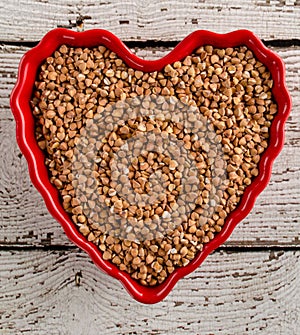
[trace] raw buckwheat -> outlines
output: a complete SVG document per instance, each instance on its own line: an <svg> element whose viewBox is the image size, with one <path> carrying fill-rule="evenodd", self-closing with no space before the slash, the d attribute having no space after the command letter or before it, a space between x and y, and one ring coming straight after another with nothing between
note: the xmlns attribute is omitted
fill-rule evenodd
<svg viewBox="0 0 300 335"><path fill-rule="evenodd" d="M149 73L130 68L113 52L102 46L91 48L74 48L63 45L41 65L32 98L32 107L35 118L35 133L38 144L45 154L45 163L48 168L50 181L59 191L63 207L79 230L87 239L97 245L104 259L113 263L143 285L155 285L161 283L178 267L186 266L193 260L198 252L221 231L229 213L237 207L245 189L259 173L258 163L262 154L268 146L269 129L277 107L272 95L273 82L270 73L245 46L221 49L207 45L198 49L182 60L165 66L162 70ZM173 157L163 152L158 152L154 142L149 141L147 150L141 150L141 141L129 142L138 136L152 133L182 144L181 154L188 152L188 160L176 155L176 144ZM122 120L128 109L149 110L153 108L162 111L153 118L148 112ZM124 173L119 172L120 165L114 166L114 155L119 155L120 162L130 164ZM134 157L128 163L123 149L127 143ZM183 126L185 118L195 126L196 133ZM184 166L191 171L194 165L197 169L197 174L185 174ZM221 147L222 157L217 155L217 144ZM149 203L141 201L150 194ZM179 198L183 191L186 196L183 201ZM113 217L117 216L121 219L117 223ZM183 185L184 178L190 182Z"/></svg>

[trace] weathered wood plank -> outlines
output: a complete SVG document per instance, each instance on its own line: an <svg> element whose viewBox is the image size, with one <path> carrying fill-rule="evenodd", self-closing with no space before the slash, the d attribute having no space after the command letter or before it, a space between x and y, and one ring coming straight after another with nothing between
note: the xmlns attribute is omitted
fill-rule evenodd
<svg viewBox="0 0 300 335"><path fill-rule="evenodd" d="M0 68L4 70L0 71L0 137L0 174L0 226L0 246L7 245L17 246L70 245L61 228L48 212L39 194L32 185L28 176L26 160L21 156L15 140L15 128L13 119L9 106L9 95L15 81L18 61L27 48L11 46L3 46L0 50ZM299 246L300 226L300 207L299 203L300 181L300 139L299 135L300 103L300 48L275 49L286 63L288 87L292 95L294 107L286 126L286 144L282 152L274 164L272 177L269 185L259 198L251 214L239 225L226 245L231 246ZM140 57L151 58L159 58L169 50L160 48L156 49L148 49L141 50L137 49L135 51Z"/></svg>
<svg viewBox="0 0 300 335"><path fill-rule="evenodd" d="M297 335L300 327L300 251L274 252L228 253L223 251L212 254L202 266L192 274L180 281L171 293L163 302L150 306L139 304L130 297L120 283L104 274L94 266L83 252L63 251L2 251L0 253L1 260L0 267L0 326L1 334L9 335L22 334L38 335L49 334L53 335L70 334L85 335L142 334L177 334L226 335L230 334L267 335L272 334ZM80 277L80 285L76 286L75 279Z"/></svg>
<svg viewBox="0 0 300 335"><path fill-rule="evenodd" d="M70 26L69 20L73 25L80 16L91 17L85 20L85 29L98 28L108 29L124 40L180 40L195 29L204 29L223 32L244 28L252 30L262 38L267 39L281 39L300 38L300 2L296 0L283 1L279 0L249 0L241 1L237 0L225 1L210 0L192 1L178 1L172 0L156 1L138 0L116 1L68 0L63 1L55 0L38 1L34 0L26 0L21 3L17 0L3 1L0 8L0 41L37 41L48 31L59 26Z"/></svg>

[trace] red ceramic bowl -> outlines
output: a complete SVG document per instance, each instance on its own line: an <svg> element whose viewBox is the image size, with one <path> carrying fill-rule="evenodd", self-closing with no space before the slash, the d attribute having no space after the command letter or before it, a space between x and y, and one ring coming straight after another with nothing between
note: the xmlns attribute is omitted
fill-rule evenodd
<svg viewBox="0 0 300 335"><path fill-rule="evenodd" d="M11 106L16 122L16 131L18 144L28 163L29 172L33 183L43 197L49 211L57 221L59 221L70 240L89 254L94 263L107 273L121 281L124 286L135 299L144 303L155 303L161 301L170 291L179 279L196 269L212 251L218 247L227 240L234 228L251 210L258 195L266 186L270 178L273 161L282 148L284 140L284 125L291 108L291 101L285 85L284 64L278 56L264 46L262 42L251 32L246 30L241 30L225 34L217 34L212 32L199 30L189 35L181 42L167 55L161 59L153 61L143 60L134 55L116 36L105 30L92 30L84 32L76 32L64 29L55 29L46 34L39 44L25 54L20 63L18 79L11 96ZM163 283L155 287L146 287L141 285L126 273L121 271L113 264L102 259L102 255L98 248L92 243L87 241L78 231L61 205L58 191L49 181L48 172L44 163L44 154L39 148L35 139L34 130L34 122L30 102L39 66L49 56L63 44L76 47L89 47L104 45L116 53L132 68L148 72L162 69L165 65L182 59L193 52L193 50L203 45L208 44L221 48L245 45L254 52L255 56L268 68L272 75L274 82L273 94L278 105L278 111L271 126L269 146L263 155L259 163L259 174L245 191L238 206L227 218L223 229L212 241L205 245L203 249L188 266L176 269Z"/></svg>

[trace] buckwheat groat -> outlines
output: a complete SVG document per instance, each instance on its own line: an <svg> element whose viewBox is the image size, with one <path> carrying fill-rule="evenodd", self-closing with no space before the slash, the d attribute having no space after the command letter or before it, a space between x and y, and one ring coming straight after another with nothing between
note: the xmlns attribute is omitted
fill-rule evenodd
<svg viewBox="0 0 300 335"><path fill-rule="evenodd" d="M268 145L269 129L277 107L272 95L273 82L270 73L245 46L233 48L219 49L208 45L195 50L193 54L158 71L147 73L130 68L113 52L101 46L90 49L74 48L63 45L42 64L32 97L32 106L36 122L36 138L45 155L45 163L48 168L50 181L59 191L63 207L79 230L88 240L96 244L106 260L112 262L120 269L127 272L143 285L155 285L162 282L178 267L185 266L194 259L198 252L221 231L227 216L237 207L246 188L258 174L258 165L261 156Z"/></svg>

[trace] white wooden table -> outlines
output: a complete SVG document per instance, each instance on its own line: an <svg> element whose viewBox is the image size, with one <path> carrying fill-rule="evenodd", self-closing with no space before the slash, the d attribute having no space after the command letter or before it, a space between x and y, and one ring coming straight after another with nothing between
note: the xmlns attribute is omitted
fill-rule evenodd
<svg viewBox="0 0 300 335"><path fill-rule="evenodd" d="M167 0L154 2L146 0L107 1L77 0L1 0L0 8L0 180L0 334L61 335L167 334L236 335L253 334L300 335L300 123L300 0L236 0L226 1L208 0L191 1ZM87 255L69 242L60 226L47 211L42 199L29 180L26 161L18 149L15 139L15 126L9 105L9 96L16 79L18 63L22 55L48 31L58 26L77 27L83 19L85 29L104 28L113 32L130 45L140 57L157 58L168 52L177 42L196 29L205 29L222 32L243 28L252 30L286 62L287 84L293 100L293 109L286 125L285 147L275 163L270 184L259 197L251 214L238 226L228 242L208 258L200 268L179 282L173 291L163 302L150 306L137 303L129 296L120 283L104 274L90 261Z"/></svg>

